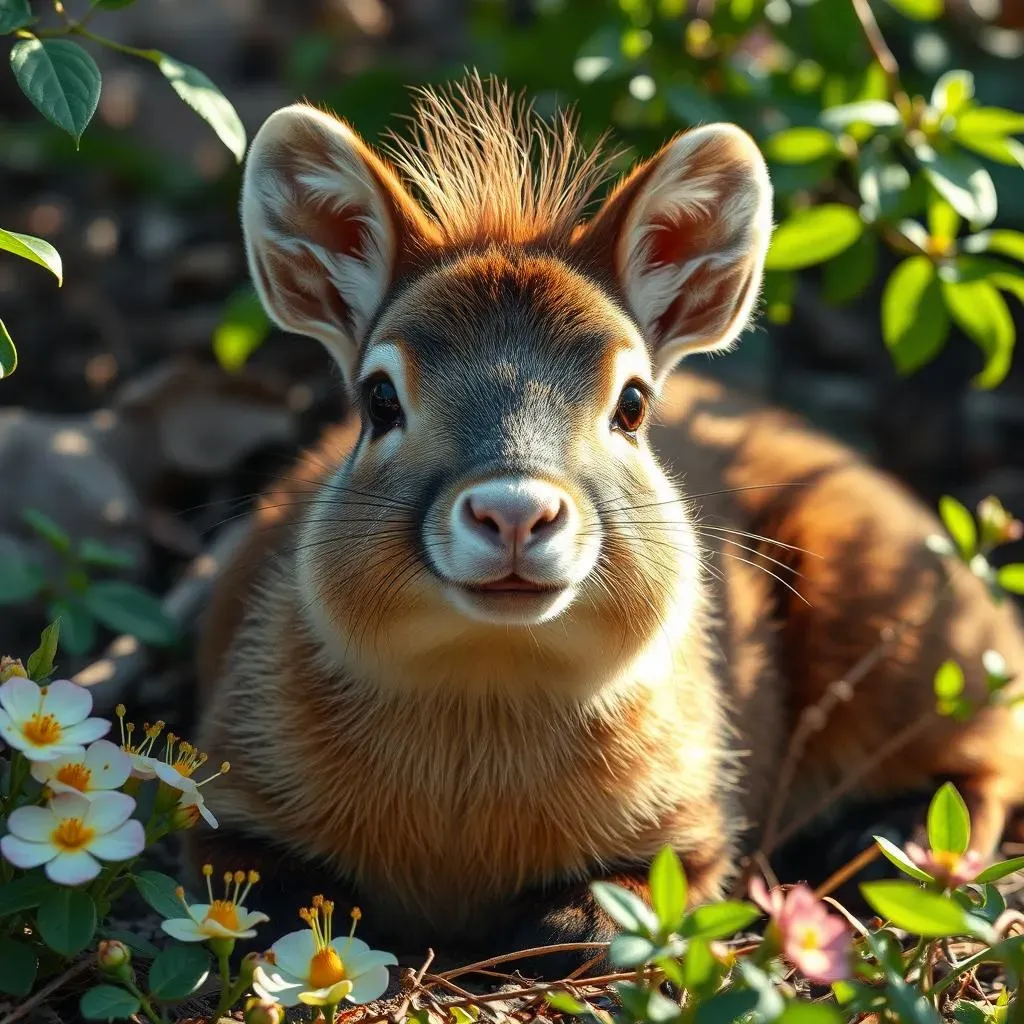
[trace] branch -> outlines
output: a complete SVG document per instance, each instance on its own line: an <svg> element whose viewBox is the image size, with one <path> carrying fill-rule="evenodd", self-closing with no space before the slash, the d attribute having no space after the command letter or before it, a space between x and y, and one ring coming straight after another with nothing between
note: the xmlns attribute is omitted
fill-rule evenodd
<svg viewBox="0 0 1024 1024"><path fill-rule="evenodd" d="M900 79L900 71L898 63L882 34L868 0L851 0L852 7L860 24L866 40L876 60L884 71L891 97L905 96Z"/></svg>

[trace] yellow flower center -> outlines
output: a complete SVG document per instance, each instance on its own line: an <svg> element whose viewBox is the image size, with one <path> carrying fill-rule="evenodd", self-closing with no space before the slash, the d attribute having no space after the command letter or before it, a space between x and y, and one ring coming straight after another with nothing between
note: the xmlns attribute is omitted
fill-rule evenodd
<svg viewBox="0 0 1024 1024"><path fill-rule="evenodd" d="M36 745L48 745L59 741L62 734L62 729L59 723L53 715L42 715L37 712L24 724L22 731L25 736Z"/></svg>
<svg viewBox="0 0 1024 1024"><path fill-rule="evenodd" d="M812 928L805 928L801 937L800 942L801 948L805 950L814 950L820 948L820 936L816 929Z"/></svg>
<svg viewBox="0 0 1024 1024"><path fill-rule="evenodd" d="M310 960L309 975L308 979L311 986L317 989L328 988L345 979L346 973L340 957L333 947L327 946L319 950Z"/></svg>
<svg viewBox="0 0 1024 1024"><path fill-rule="evenodd" d="M204 921L212 920L229 930L237 931L239 927L239 920L237 912L237 906L234 902L227 900L214 900L207 913Z"/></svg>
<svg viewBox="0 0 1024 1024"><path fill-rule="evenodd" d="M56 780L81 792L88 791L91 778L91 771L83 763L68 763L61 767L54 776Z"/></svg>
<svg viewBox="0 0 1024 1024"><path fill-rule="evenodd" d="M66 852L73 852L81 849L89 843L95 834L94 830L85 826L83 820L79 818L67 818L62 820L51 836L53 844Z"/></svg>
<svg viewBox="0 0 1024 1024"><path fill-rule="evenodd" d="M959 855L950 851L938 851L932 850L932 857L934 862L948 872L953 872L959 865L961 859Z"/></svg>

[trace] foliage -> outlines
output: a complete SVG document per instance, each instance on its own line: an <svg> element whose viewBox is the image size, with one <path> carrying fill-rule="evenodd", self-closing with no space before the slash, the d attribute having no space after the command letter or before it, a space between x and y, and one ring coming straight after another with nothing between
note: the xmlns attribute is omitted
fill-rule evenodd
<svg viewBox="0 0 1024 1024"><path fill-rule="evenodd" d="M41 563L15 555L0 555L0 606L36 603L45 607L51 619L61 620L61 644L67 652L75 655L86 654L95 648L98 625L133 636L146 644L171 645L177 640L177 629L164 613L157 597L143 588L123 580L95 579L93 573L128 568L135 562L132 554L89 538L76 545L66 531L46 515L33 508L22 512L26 524L48 545L59 561L59 571L51 577Z"/></svg>
<svg viewBox="0 0 1024 1024"><path fill-rule="evenodd" d="M246 150L246 132L231 103L202 72L159 51L128 46L97 34L88 27L96 12L127 7L135 0L90 0L82 16L74 19L68 13L62 0L53 0L52 5L61 22L54 28L35 28L39 20L27 0L0 0L0 36L10 36L14 41L10 51L10 69L27 98L45 119L72 136L77 147L97 108L102 86L101 70L81 42L87 42L153 63L183 101L211 126L219 138L240 163ZM49 269L62 283L61 259L55 249L42 239L0 229L0 249L19 255ZM0 379L13 373L17 365L17 353L7 328L0 322Z"/></svg>

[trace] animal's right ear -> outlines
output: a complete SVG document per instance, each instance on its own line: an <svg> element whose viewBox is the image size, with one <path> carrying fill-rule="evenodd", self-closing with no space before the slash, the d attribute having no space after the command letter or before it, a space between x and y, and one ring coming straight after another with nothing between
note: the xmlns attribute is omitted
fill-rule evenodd
<svg viewBox="0 0 1024 1024"><path fill-rule="evenodd" d="M392 281L400 258L424 239L431 229L423 214L387 166L343 122L301 103L279 110L264 123L252 143L245 170L242 193L242 221L251 275L268 315L284 330L317 338L329 349L349 382L367 328Z"/></svg>

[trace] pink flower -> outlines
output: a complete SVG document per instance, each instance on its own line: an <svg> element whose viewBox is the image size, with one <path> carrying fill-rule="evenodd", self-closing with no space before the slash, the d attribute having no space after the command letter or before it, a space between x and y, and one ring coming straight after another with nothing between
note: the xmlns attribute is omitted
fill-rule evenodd
<svg viewBox="0 0 1024 1024"><path fill-rule="evenodd" d="M962 855L947 851L926 850L914 843L908 842L904 848L908 857L917 867L948 888L956 888L974 881L985 867L984 859L981 854L975 851L969 851Z"/></svg>
<svg viewBox="0 0 1024 1024"><path fill-rule="evenodd" d="M780 887L769 891L762 878L754 878L750 885L750 896L771 918L780 938L784 954L797 969L812 982L827 984L848 978L850 974L850 936L845 922L838 916L830 913L806 885L797 885L784 892Z"/></svg>

